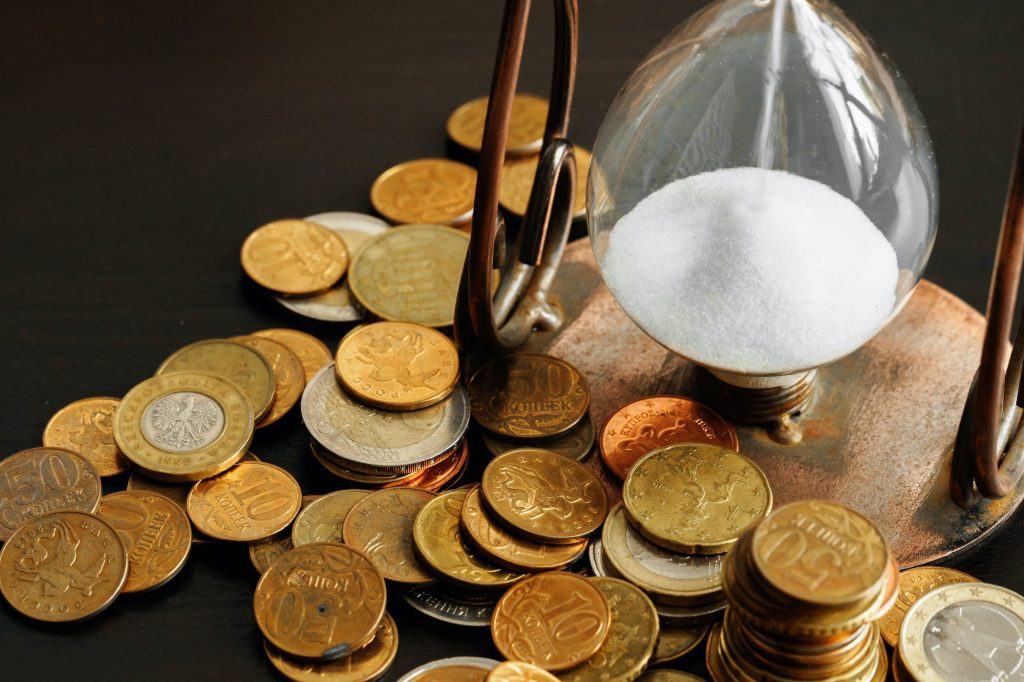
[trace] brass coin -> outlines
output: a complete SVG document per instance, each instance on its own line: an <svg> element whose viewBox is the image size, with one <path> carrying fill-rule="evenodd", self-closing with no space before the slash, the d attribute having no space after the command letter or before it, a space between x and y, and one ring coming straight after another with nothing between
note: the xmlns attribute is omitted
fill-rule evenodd
<svg viewBox="0 0 1024 682"><path fill-rule="evenodd" d="M130 475L126 485L127 490L132 491L151 492L159 494L169 499L176 504L187 517L187 498L195 482L185 482L179 483L162 481L145 476L136 468ZM257 457L248 451L238 462L259 461ZM193 542L199 540L198 534L193 533Z"/></svg>
<svg viewBox="0 0 1024 682"><path fill-rule="evenodd" d="M344 489L336 491L322 496L302 509L294 521L291 532L293 546L297 547L309 544L329 542L343 542L343 527L346 517L357 502L369 495L369 490Z"/></svg>
<svg viewBox="0 0 1024 682"><path fill-rule="evenodd" d="M475 487L469 493L463 503L460 522L464 536L486 559L514 571L533 572L563 568L573 562L586 551L588 543L584 539L571 544L557 545L539 543L511 534L492 519L482 500L479 488Z"/></svg>
<svg viewBox="0 0 1024 682"><path fill-rule="evenodd" d="M269 538L262 541L250 543L248 549L250 560L253 566L261 576L275 561L293 548L290 532L286 530L280 532Z"/></svg>
<svg viewBox="0 0 1024 682"><path fill-rule="evenodd" d="M60 511L94 512L98 507L102 491L98 473L91 463L79 455L64 449L43 447L20 451L0 461L0 480L5 484L0 487L0 541L6 541L20 528L34 518Z"/></svg>
<svg viewBox="0 0 1024 682"><path fill-rule="evenodd" d="M187 516L177 504L160 494L135 491L121 491L106 495L101 499L98 513L116 532L127 552L129 567L128 578L122 590L126 593L141 592L161 586L178 574L184 565L191 549L192 539L191 525Z"/></svg>
<svg viewBox="0 0 1024 682"><path fill-rule="evenodd" d="M332 356L330 351L324 343L315 337L300 331L284 328L274 328L253 332L251 336L267 338L277 342L291 350L299 359L304 369L305 382L310 381L317 372L332 361Z"/></svg>
<svg viewBox="0 0 1024 682"><path fill-rule="evenodd" d="M477 174L475 169L465 164L447 159L429 158L404 162L389 169L380 175L371 187L370 200L375 210L392 223L401 224L430 223L448 225L457 225L469 221L472 217Z"/></svg>
<svg viewBox="0 0 1024 682"><path fill-rule="evenodd" d="M943 585L971 582L980 582L977 578L953 569L936 566L923 566L902 571L899 577L899 591L895 603L881 618L878 622L882 638L891 646L896 646L898 642L900 626L907 611L920 597Z"/></svg>
<svg viewBox="0 0 1024 682"><path fill-rule="evenodd" d="M710 625L702 625L691 627L670 627L661 625L654 652L651 659L651 664L660 664L674 661L686 655L698 647L708 633Z"/></svg>
<svg viewBox="0 0 1024 682"><path fill-rule="evenodd" d="M579 423L588 412L590 394L583 376L568 363L550 356L530 353L516 353L492 361L476 372L469 383L470 406L473 417L486 429L500 436L511 438L550 438L566 433Z"/></svg>
<svg viewBox="0 0 1024 682"><path fill-rule="evenodd" d="M431 327L447 327L453 325L456 299L469 244L469 237L465 233L441 225L415 224L394 228L368 241L353 260L349 276L349 286L361 306L374 315L384 320L412 322Z"/></svg>
<svg viewBox="0 0 1024 682"><path fill-rule="evenodd" d="M128 561L126 551L113 528L101 518L93 514L74 511L62 511L33 518L10 537L0 550L0 592L14 609L33 619L49 622L64 622L80 620L95 615L109 606L121 591L128 575Z"/></svg>
<svg viewBox="0 0 1024 682"><path fill-rule="evenodd" d="M492 617L491 632L496 647L506 659L528 662L551 672L565 671L581 664L597 652L608 636L612 613L608 600L598 584L575 574L566 572L547 572L528 577L509 589L498 602Z"/></svg>
<svg viewBox="0 0 1024 682"><path fill-rule="evenodd" d="M457 348L447 337L431 328L405 322L380 322L361 326L346 335L339 345L335 360L336 373L343 387L357 400L378 408L404 411L425 408L440 402L452 393L459 376L459 360Z"/></svg>
<svg viewBox="0 0 1024 682"><path fill-rule="evenodd" d="M623 503L628 520L650 541L672 551L694 554L724 553L750 524L764 517L772 507L772 492L764 473L749 459L729 449L709 444L675 444L655 450L638 461L629 472L623 487Z"/></svg>
<svg viewBox="0 0 1024 682"><path fill-rule="evenodd" d="M546 440L529 442L521 440L507 439L500 438L490 433L482 433L482 441L492 456L497 456L509 451L526 447L534 447L550 451L565 457L578 461L584 460L591 450L595 441L595 430L593 421L588 413L578 425L563 435Z"/></svg>
<svg viewBox="0 0 1024 682"><path fill-rule="evenodd" d="M516 94L513 99L506 141L506 156L519 156L539 153L542 145L548 110L548 101L544 98L528 94ZM471 151L480 152L482 143L487 109L489 98L485 96L467 102L456 109L449 117L446 124L447 135L455 143Z"/></svg>
<svg viewBox="0 0 1024 682"><path fill-rule="evenodd" d="M480 489L485 502L496 518L517 534L536 541L554 544L577 544L578 540L599 528L604 521L608 508L606 493L599 480L583 465L556 454L543 450L525 448L511 451L492 460L484 471Z"/></svg>
<svg viewBox="0 0 1024 682"><path fill-rule="evenodd" d="M369 644L349 655L336 660L324 662L313 662L290 657L276 649L265 640L264 650L272 665L285 677L296 682L366 682L377 679L389 669L397 654L399 637L396 625L390 614L386 613L373 639Z"/></svg>
<svg viewBox="0 0 1024 682"><path fill-rule="evenodd" d="M421 508L414 521L413 532L414 546L423 562L442 577L458 586L474 591L503 589L521 579L523 575L494 566L483 560L464 543L460 526L462 507L468 492L464 490L456 490L439 495Z"/></svg>
<svg viewBox="0 0 1024 682"><path fill-rule="evenodd" d="M275 388L274 395L269 411L255 424L255 428L261 428L276 422L291 410L299 400L305 386L305 371L300 358L286 346L271 339L254 335L233 337L231 340L253 348L263 355L271 366L275 379Z"/></svg>
<svg viewBox="0 0 1024 682"><path fill-rule="evenodd" d="M525 662L505 661L492 669L486 678L486 682L559 682L558 678L541 668Z"/></svg>
<svg viewBox="0 0 1024 682"><path fill-rule="evenodd" d="M302 501L302 494L298 484L292 475L280 467L264 462L244 462L215 477L199 481L188 495L187 506L188 514L196 528L212 538L230 541L252 542L270 537L288 526L299 511Z"/></svg>
<svg viewBox="0 0 1024 682"><path fill-rule="evenodd" d="M413 539L413 527L417 514L425 505L436 497L434 493L410 487L396 487L378 491L363 497L354 506L344 522L344 543L366 552L385 578L401 585L410 587L430 585L436 582L436 577L422 565L416 555Z"/></svg>
<svg viewBox="0 0 1024 682"><path fill-rule="evenodd" d="M176 372L155 376L133 387L120 403L114 419L114 436L120 450L149 477L178 482L206 478L226 470L244 456L253 438L253 414L250 402L235 384L216 376L187 372Z"/></svg>
<svg viewBox="0 0 1024 682"><path fill-rule="evenodd" d="M307 295L324 291L339 281L345 272L349 261L347 249L341 237L321 225L307 221L290 219L272 222L259 228L249 235L243 244L241 252L241 264L247 275L258 284L277 293L288 295Z"/></svg>
<svg viewBox="0 0 1024 682"><path fill-rule="evenodd" d="M499 191L499 201L502 207L511 214L522 217L526 214L540 157L534 156L528 158L508 160L504 162ZM587 199L587 186L592 158L590 152L576 145L574 151L577 171L576 175L577 179L573 212L573 218L581 218L586 215Z"/></svg>
<svg viewBox="0 0 1024 682"><path fill-rule="evenodd" d="M67 405L52 416L43 431L42 442L44 447L67 449L80 455L92 463L101 477L113 476L129 470L132 464L119 450L113 436L113 417L120 400L114 398L97 397L79 400Z"/></svg>
<svg viewBox="0 0 1024 682"><path fill-rule="evenodd" d="M164 361L157 370L156 374L161 375L173 372L186 372L213 375L234 383L250 401L255 420L259 420L267 414L274 399L275 385L274 371L267 359L258 351L243 344L223 339L214 339L196 342L179 349Z"/></svg>
<svg viewBox="0 0 1024 682"><path fill-rule="evenodd" d="M331 660L347 656L371 642L383 618L386 602L386 590L383 578L367 556L353 548L333 543L321 543L294 548L275 561L259 580L254 597L254 610L257 623L264 636L273 646L287 654L313 660Z"/></svg>

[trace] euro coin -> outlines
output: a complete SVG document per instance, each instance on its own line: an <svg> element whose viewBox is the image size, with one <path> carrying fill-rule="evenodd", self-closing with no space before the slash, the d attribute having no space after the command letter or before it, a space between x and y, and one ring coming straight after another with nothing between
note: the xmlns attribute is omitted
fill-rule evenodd
<svg viewBox="0 0 1024 682"><path fill-rule="evenodd" d="M526 158L506 160L503 167L499 190L499 201L502 207L511 214L521 217L525 216L539 163L539 155ZM578 146L573 146L576 166L576 181L573 211L573 218L585 218L587 203L587 184L591 163L591 156L590 152Z"/></svg>
<svg viewBox="0 0 1024 682"><path fill-rule="evenodd" d="M247 275L258 284L279 294L292 295L308 295L324 291L339 281L347 269L349 258L345 244L337 234L319 224L301 220L279 220L260 227L247 237L241 249L241 264Z"/></svg>
<svg viewBox="0 0 1024 682"><path fill-rule="evenodd" d="M505 661L492 669L486 678L486 682L559 682L558 678L543 669L528 663L515 661Z"/></svg>
<svg viewBox="0 0 1024 682"><path fill-rule="evenodd" d="M307 384L319 370L332 361L332 354L326 345L317 338L303 332L291 329L281 328L274 328L254 332L250 335L272 339L291 350L299 359L303 367L305 380Z"/></svg>
<svg viewBox="0 0 1024 682"><path fill-rule="evenodd" d="M252 542L267 538L286 528L296 516L302 503L302 495L298 484L289 472L274 465L263 462L244 462L217 476L198 482L189 494L187 505L188 514L196 528L212 538L229 541Z"/></svg>
<svg viewBox="0 0 1024 682"><path fill-rule="evenodd" d="M378 491L365 496L354 505L344 522L343 537L345 544L362 550L380 570L385 579L404 586L422 586L436 583L436 577L417 559L413 537L413 529L416 517L422 508L437 496L433 492L407 487L396 487Z"/></svg>
<svg viewBox="0 0 1024 682"><path fill-rule="evenodd" d="M296 682L364 682L377 679L386 673L397 655L399 638L396 624L390 615L386 613L371 642L348 656L333 661L317 662L293 658L281 652L265 641L264 646L265 652L272 665L285 677Z"/></svg>
<svg viewBox="0 0 1024 682"><path fill-rule="evenodd" d="M271 366L275 379L274 397L269 410L260 420L255 423L255 428L265 427L279 420L291 410L301 397L305 384L305 371L301 361L288 347L271 339L257 336L240 336L229 339L255 349L262 354Z"/></svg>
<svg viewBox="0 0 1024 682"><path fill-rule="evenodd" d="M578 461L584 460L591 450L595 441L595 430L593 422L588 412L577 426L560 436L545 440L530 441L502 438L496 436L488 432L482 433L482 441L492 456L497 456L514 449L519 449L525 447L534 447L547 450L571 459Z"/></svg>
<svg viewBox="0 0 1024 682"><path fill-rule="evenodd" d="M513 97L506 139L506 156L519 156L536 154L540 151L544 136L549 102L544 98L528 94L517 94ZM482 144L489 97L485 96L467 102L456 109L449 117L446 124L446 131L449 138L458 145L471 151L480 152Z"/></svg>
<svg viewBox="0 0 1024 682"><path fill-rule="evenodd" d="M899 578L899 591L893 607L878 621L882 637L891 646L897 646L900 626L908 609L923 595L943 585L970 582L979 582L977 578L956 570L939 566L923 566L901 571Z"/></svg>
<svg viewBox="0 0 1024 682"><path fill-rule="evenodd" d="M101 477L113 476L129 470L132 464L119 450L113 436L113 417L119 403L119 399L99 397L79 400L66 406L53 415L44 428L42 440L44 447L67 449L80 455L92 463Z"/></svg>
<svg viewBox="0 0 1024 682"><path fill-rule="evenodd" d="M369 490L344 489L325 494L304 507L295 519L292 525L291 535L293 546L298 547L308 544L328 542L342 542L344 522L352 508L362 499L369 495Z"/></svg>
<svg viewBox="0 0 1024 682"><path fill-rule="evenodd" d="M63 449L42 447L20 451L0 461L0 479L8 484L0 488L0 541L6 541L21 527L33 519L50 513L63 511L94 512L98 507L102 491L98 472L90 462L77 454Z"/></svg>
<svg viewBox="0 0 1024 682"><path fill-rule="evenodd" d="M465 164L447 159L428 158L401 163L383 172L372 185L370 195L371 203L377 212L392 223L401 224L429 223L448 225L458 225L469 221L472 217L477 175L476 170Z"/></svg>

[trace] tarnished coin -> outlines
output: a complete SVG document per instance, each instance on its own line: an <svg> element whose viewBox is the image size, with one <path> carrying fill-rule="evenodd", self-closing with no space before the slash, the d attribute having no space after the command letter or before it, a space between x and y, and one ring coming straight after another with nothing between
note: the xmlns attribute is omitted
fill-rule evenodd
<svg viewBox="0 0 1024 682"><path fill-rule="evenodd" d="M229 468L243 457L252 441L254 424L251 403L235 384L216 376L187 372L175 372L155 376L133 387L120 403L114 419L114 436L120 450L149 477L170 481L193 481L213 476Z"/></svg>
<svg viewBox="0 0 1024 682"><path fill-rule="evenodd" d="M191 525L187 516L172 500L155 493L132 491L121 491L106 495L101 500L98 513L116 532L127 552L129 567L128 578L122 590L127 593L141 592L161 586L173 578L184 566L192 545Z"/></svg>
<svg viewBox="0 0 1024 682"><path fill-rule="evenodd" d="M290 349L299 359L303 367L306 382L310 381L317 372L332 361L332 354L326 345L315 337L300 331L284 328L274 328L254 332L250 335L271 339Z"/></svg>
<svg viewBox="0 0 1024 682"><path fill-rule="evenodd" d="M323 495L303 508L294 521L291 532L293 546L298 547L308 544L328 542L343 542L343 528L345 519L354 506L369 494L369 490L345 489Z"/></svg>
<svg viewBox="0 0 1024 682"><path fill-rule="evenodd" d="M749 459L729 449L709 444L678 444L660 448L645 456L632 467L623 485L623 504L628 519L645 537L664 548L683 553L706 554L725 553L750 524L766 516L773 506L771 488L763 472Z"/></svg>
<svg viewBox="0 0 1024 682"><path fill-rule="evenodd" d="M977 578L953 569L937 566L923 566L902 571L899 576L899 589L896 601L891 608L879 619L878 623L882 638L891 646L897 646L900 626L907 611L920 597L935 589L944 585L970 582L975 583L980 582Z"/></svg>
<svg viewBox="0 0 1024 682"><path fill-rule="evenodd" d="M270 409L276 389L274 371L267 359L258 351L243 344L223 339L212 339L192 343L178 350L165 360L157 370L156 374L161 375L173 372L186 372L212 375L228 380L240 389L250 402L255 420L260 420Z"/></svg>
<svg viewBox="0 0 1024 682"><path fill-rule="evenodd" d="M261 428L276 422L291 410L301 397L305 384L305 371L300 358L286 346L271 339L254 335L233 337L231 340L253 348L262 354L268 361L273 371L275 379L274 397L270 408L266 414L255 424L255 428Z"/></svg>
<svg viewBox="0 0 1024 682"><path fill-rule="evenodd" d="M188 515L198 530L213 538L230 541L251 542L268 538L287 527L299 511L302 501L301 491L293 476L282 468L263 462L245 462L215 477L199 481L188 495L187 506Z"/></svg>
<svg viewBox="0 0 1024 682"><path fill-rule="evenodd" d="M378 568L386 579L405 586L423 586L435 583L437 578L422 565L416 555L413 537L413 527L417 514L429 502L436 497L434 493L410 487L397 487L378 491L365 496L356 503L345 520L343 538L345 543L365 552Z"/></svg>
<svg viewBox="0 0 1024 682"><path fill-rule="evenodd" d="M98 507L102 491L98 472L90 462L77 454L63 449L43 447L20 451L0 461L0 541L6 541L21 527L32 519L54 512L65 511L94 512Z"/></svg>
<svg viewBox="0 0 1024 682"><path fill-rule="evenodd" d="M482 439L489 452L495 457L511 450L527 447L535 447L551 451L577 461L582 461L590 453L595 441L595 430L593 421L588 413L576 427L561 436L541 441L529 442L521 440L500 438L490 433L482 433Z"/></svg>
<svg viewBox="0 0 1024 682"><path fill-rule="evenodd" d="M519 156L536 154L540 151L544 135L548 109L548 101L544 98L528 94L516 94L513 99L506 141L506 156ZM446 124L447 135L455 143L471 151L480 152L482 143L487 109L489 98L485 96L470 101L458 107L449 117Z"/></svg>
<svg viewBox="0 0 1024 682"><path fill-rule="evenodd" d="M453 160L437 158L429 158L405 162L388 169L378 177L371 187L370 200L375 210L392 223L399 224L429 223L447 225L457 225L469 221L472 217L477 174L475 169L467 165Z"/></svg>
<svg viewBox="0 0 1024 682"><path fill-rule="evenodd" d="M241 252L241 264L247 275L258 284L277 293L288 295L307 295L324 291L340 280L348 266L349 258L346 246L339 236L322 225L307 221L290 219L276 221L262 226L249 235L243 244Z"/></svg>
<svg viewBox="0 0 1024 682"><path fill-rule="evenodd" d="M397 682L485 682L487 673L500 663L496 660L480 657L458 656L434 661L420 666L400 677Z"/></svg>
<svg viewBox="0 0 1024 682"><path fill-rule="evenodd" d="M490 628L490 620L498 597L489 594L490 601L469 600L463 594L456 595L439 584L434 586L413 588L402 593L403 599L416 610L439 621L461 626Z"/></svg>
<svg viewBox="0 0 1024 682"><path fill-rule="evenodd" d="M709 625L702 625L690 627L670 627L662 625L659 629L659 633L654 652L651 659L651 664L660 664L675 661L696 649L708 633Z"/></svg>
<svg viewBox="0 0 1024 682"><path fill-rule="evenodd" d="M621 479L625 479L631 467L641 458L656 449L669 445L683 443L708 443L739 451L739 440L734 428L724 419L709 408L692 400L676 396L661 395L644 398L630 403L618 409L607 421L601 431L599 446L602 459L611 471Z"/></svg>
<svg viewBox="0 0 1024 682"><path fill-rule="evenodd" d="M332 660L347 656L371 642L383 618L386 601L386 590L383 578L367 556L352 548L332 542L294 548L275 561L259 580L254 597L254 609L257 623L264 636L272 645L288 654L312 660Z"/></svg>
<svg viewBox="0 0 1024 682"><path fill-rule="evenodd" d="M550 356L530 353L517 353L493 360L475 373L468 385L472 415L488 431L507 438L550 438L566 433L579 423L588 412L590 394L583 376L568 363Z"/></svg>
<svg viewBox="0 0 1024 682"><path fill-rule="evenodd" d="M397 654L399 638L396 625L390 614L386 613L371 642L362 648L347 656L333 661L317 662L293 658L281 652L265 641L264 650L272 665L285 677L296 682L367 682L378 679L389 669Z"/></svg>
<svg viewBox="0 0 1024 682"><path fill-rule="evenodd" d="M361 306L383 320L412 322L432 327L447 327L453 324L457 293L469 245L468 234L442 225L414 224L394 228L367 241L353 261L348 280L353 294Z"/></svg>
<svg viewBox="0 0 1024 682"><path fill-rule="evenodd" d="M506 661L493 668L486 678L486 682L559 682L558 678L541 668L525 662Z"/></svg>
<svg viewBox="0 0 1024 682"><path fill-rule="evenodd" d="M599 528L607 515L608 507L606 493L600 482L587 468L576 462L544 450L525 448L511 451L492 460L484 471L480 489L485 502L496 518L517 534L536 541L552 544L576 544L578 540Z"/></svg>
<svg viewBox="0 0 1024 682"><path fill-rule="evenodd" d="M44 447L66 449L80 455L92 463L101 477L117 475L131 469L131 463L119 450L113 436L113 417L120 401L115 398L96 397L79 400L66 406L53 415L44 428L42 442Z"/></svg>
<svg viewBox="0 0 1024 682"><path fill-rule="evenodd" d="M499 600L492 618L492 636L496 647L507 659L529 662L550 672L562 672L579 665L597 652L608 636L612 614L609 603L598 583L569 572L547 572L531 576L512 587Z"/></svg>
<svg viewBox="0 0 1024 682"><path fill-rule="evenodd" d="M539 162L539 155L525 158L509 160L504 163L499 190L499 201L502 207L511 214L522 217L526 213ZM581 218L586 215L587 185L591 162L590 152L578 146L573 146L576 165L576 182L573 218Z"/></svg>
<svg viewBox="0 0 1024 682"><path fill-rule="evenodd" d="M251 563L258 573L263 574L280 557L293 548L290 532L286 529L265 540L249 544L248 550Z"/></svg>
<svg viewBox="0 0 1024 682"><path fill-rule="evenodd" d="M121 591L128 575L128 561L126 551L113 528L101 518L93 514L74 511L62 511L33 518L10 537L0 550L0 592L14 609L33 619L50 622L76 621L95 615L109 606Z"/></svg>

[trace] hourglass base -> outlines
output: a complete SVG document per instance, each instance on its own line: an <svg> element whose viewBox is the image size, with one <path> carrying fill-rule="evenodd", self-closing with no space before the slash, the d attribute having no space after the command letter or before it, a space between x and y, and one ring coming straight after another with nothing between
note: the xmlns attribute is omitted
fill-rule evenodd
<svg viewBox="0 0 1024 682"><path fill-rule="evenodd" d="M812 496L844 503L872 518L887 535L896 558L904 567L935 561L963 551L997 529L1024 500L1024 489L1018 489L1002 500L984 501L968 512L955 505L949 497L949 466L953 443L968 390L979 361L984 318L954 295L924 280L901 312L878 336L855 353L817 371L811 400L791 419L803 435L799 443L781 444L762 426L737 423L742 452L758 463L770 480L777 505ZM580 241L568 246L554 287L565 313L565 324L557 332L537 334L528 349L563 357L591 378L591 416L599 426L621 405L647 395L671 393L708 399L701 370L648 338L623 312L602 282L589 243ZM585 462L603 479L613 502L621 498L620 481L606 471L594 452Z"/></svg>

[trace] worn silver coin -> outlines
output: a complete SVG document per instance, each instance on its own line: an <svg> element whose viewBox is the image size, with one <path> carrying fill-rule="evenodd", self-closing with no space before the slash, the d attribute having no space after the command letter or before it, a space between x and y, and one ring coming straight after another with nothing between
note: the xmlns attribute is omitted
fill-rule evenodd
<svg viewBox="0 0 1024 682"><path fill-rule="evenodd" d="M483 601L469 600L451 595L438 586L414 588L403 593L403 597L408 604L425 615L441 621L453 624L472 627L489 627L497 599Z"/></svg>
<svg viewBox="0 0 1024 682"><path fill-rule="evenodd" d="M420 666L410 671L398 679L397 682L415 682L427 673L450 666L475 667L488 672L501 663L496 660L482 657L460 656L436 660ZM432 675L430 679L441 679Z"/></svg>
<svg viewBox="0 0 1024 682"><path fill-rule="evenodd" d="M595 429L592 419L588 413L584 418L581 423L566 434L549 440L532 442L531 447L548 450L577 461L581 461L590 453L595 441ZM521 440L517 441L502 439L484 431L482 438L485 446L492 455L496 457L511 450L523 448L526 444Z"/></svg>

